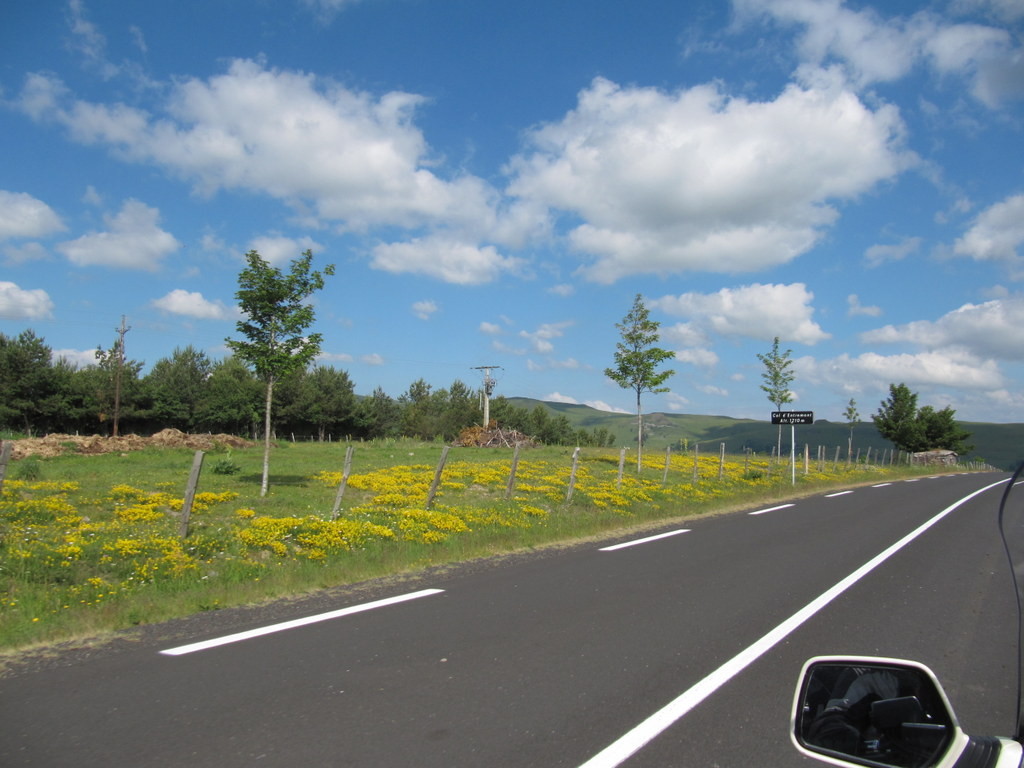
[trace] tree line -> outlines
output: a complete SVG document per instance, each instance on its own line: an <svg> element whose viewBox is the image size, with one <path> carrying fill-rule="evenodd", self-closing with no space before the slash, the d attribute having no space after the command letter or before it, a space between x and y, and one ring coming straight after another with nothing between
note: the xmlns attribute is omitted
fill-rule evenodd
<svg viewBox="0 0 1024 768"><path fill-rule="evenodd" d="M0 335L0 429L31 436L51 433L112 434L117 376L120 368L119 432L149 435L167 427L194 433L226 433L255 437L263 433L265 384L237 355L215 360L191 346L175 349L171 356L158 360L144 376L144 362L121 357L116 343L109 349L96 349L96 363L81 368L62 358L52 359L52 349L30 329L15 336ZM452 440L466 427L480 424L483 416L478 391L457 379L448 388L435 388L420 378L395 398L378 388L368 396L358 396L347 371L313 363L280 379L274 387L272 432L281 438L293 435L306 439L333 440L407 437ZM608 446L614 440L608 430L577 430L564 415L553 415L541 405L531 409L516 406L502 396L491 400L491 418L507 429L515 429L546 444Z"/></svg>

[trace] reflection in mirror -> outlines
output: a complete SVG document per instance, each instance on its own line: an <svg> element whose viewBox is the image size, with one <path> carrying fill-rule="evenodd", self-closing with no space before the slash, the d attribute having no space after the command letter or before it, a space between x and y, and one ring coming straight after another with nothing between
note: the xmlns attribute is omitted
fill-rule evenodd
<svg viewBox="0 0 1024 768"><path fill-rule="evenodd" d="M954 723L934 680L925 670L906 665L879 663L862 664L823 661L811 665L803 678L796 715L795 736L801 746L819 754L837 757L868 766L892 766L896 768L924 768L937 764L953 739Z"/></svg>

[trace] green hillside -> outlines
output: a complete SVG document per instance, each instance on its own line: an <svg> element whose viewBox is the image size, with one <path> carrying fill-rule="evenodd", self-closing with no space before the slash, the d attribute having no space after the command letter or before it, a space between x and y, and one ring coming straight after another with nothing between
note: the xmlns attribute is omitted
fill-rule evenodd
<svg viewBox="0 0 1024 768"><path fill-rule="evenodd" d="M663 450L669 445L684 441L689 448L696 442L715 452L724 441L728 453L741 453L747 448L758 453L770 453L777 442L778 428L769 422L708 415L653 413L644 416L648 450ZM1024 424L1005 424L960 422L970 433L974 451L962 458L986 461L994 466L1009 470L1024 460ZM605 412L584 405L547 402L533 399L510 397L509 402L518 407L530 410L539 405L558 415L564 415L574 427L589 430L604 428L615 435L615 445L631 447L636 445L636 415ZM814 424L796 427L796 438L799 449L805 444L810 445L812 455L816 455L818 445L825 446L827 456L833 457L837 445L845 458L849 429L847 423L822 420ZM871 421L856 423L853 432L854 452L871 448L873 453L891 448L892 444L879 435ZM783 427L783 452L789 451L789 427Z"/></svg>

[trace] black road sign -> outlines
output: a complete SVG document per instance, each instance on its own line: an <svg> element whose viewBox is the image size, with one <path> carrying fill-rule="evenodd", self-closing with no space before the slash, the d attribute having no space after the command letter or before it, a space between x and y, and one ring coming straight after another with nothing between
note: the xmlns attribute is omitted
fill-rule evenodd
<svg viewBox="0 0 1024 768"><path fill-rule="evenodd" d="M814 420L814 414L810 411L773 411L771 414L771 424L813 424Z"/></svg>

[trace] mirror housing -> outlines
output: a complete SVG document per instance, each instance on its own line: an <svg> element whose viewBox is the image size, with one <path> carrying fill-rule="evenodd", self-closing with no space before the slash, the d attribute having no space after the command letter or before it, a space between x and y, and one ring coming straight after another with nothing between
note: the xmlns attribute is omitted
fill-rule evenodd
<svg viewBox="0 0 1024 768"><path fill-rule="evenodd" d="M802 754L833 765L897 768L936 768L941 765L952 765L970 741L960 728L945 693L932 671L918 662L885 658L824 656L812 658L804 665L794 700L790 733L793 743Z"/></svg>

